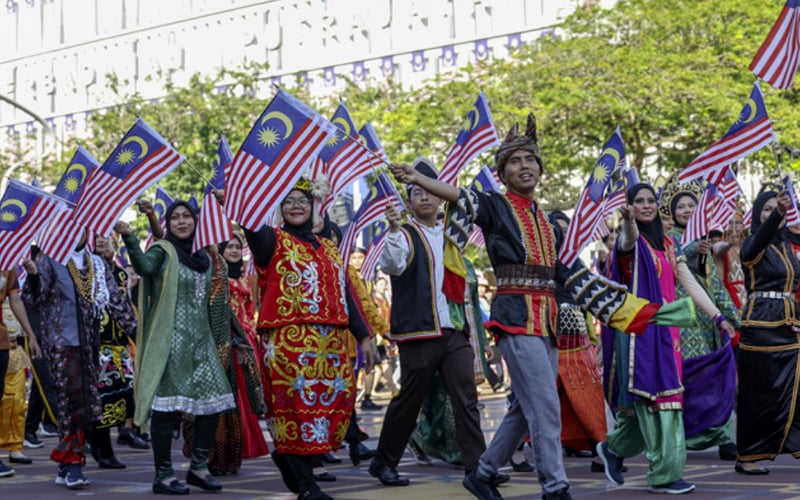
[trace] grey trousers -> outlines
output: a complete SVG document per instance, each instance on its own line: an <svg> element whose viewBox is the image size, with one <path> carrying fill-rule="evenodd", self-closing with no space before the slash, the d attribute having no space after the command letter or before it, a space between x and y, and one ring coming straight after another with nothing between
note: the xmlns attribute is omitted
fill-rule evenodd
<svg viewBox="0 0 800 500"><path fill-rule="evenodd" d="M558 372L558 351L554 341L547 337L502 334L499 341L499 346L508 369L515 398L503 419L486 451L480 457L478 473L481 477L488 478L509 461L518 445L526 436L530 436L535 458L535 463L543 493L552 493L569 485L563 463L560 435L561 429L560 404L556 384Z"/></svg>

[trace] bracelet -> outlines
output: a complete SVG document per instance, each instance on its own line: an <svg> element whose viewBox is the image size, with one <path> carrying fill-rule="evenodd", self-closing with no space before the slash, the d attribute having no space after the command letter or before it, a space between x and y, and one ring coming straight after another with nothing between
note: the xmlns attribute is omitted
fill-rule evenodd
<svg viewBox="0 0 800 500"><path fill-rule="evenodd" d="M713 318L713 319L718 327L720 327L723 322L727 321L727 319L723 313L719 312Z"/></svg>

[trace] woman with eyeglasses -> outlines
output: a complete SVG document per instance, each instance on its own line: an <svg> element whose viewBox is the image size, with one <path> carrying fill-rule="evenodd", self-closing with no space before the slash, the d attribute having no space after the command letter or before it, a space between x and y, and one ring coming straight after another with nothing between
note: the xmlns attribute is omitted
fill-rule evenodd
<svg viewBox="0 0 800 500"><path fill-rule="evenodd" d="M331 498L319 489L313 474L313 458L338 449L349 425L355 401L356 390L352 367L348 357L345 338L351 332L361 344L368 370L372 369L371 340L363 319L353 312L358 310L346 286L346 272L334 241L314 234L314 199L311 182L302 179L280 203L283 224L279 227L263 226L258 232L245 231L258 275L261 298L257 327L264 356L263 363L268 426L274 439L273 460L279 468L286 486L302 499L326 499Z"/></svg>

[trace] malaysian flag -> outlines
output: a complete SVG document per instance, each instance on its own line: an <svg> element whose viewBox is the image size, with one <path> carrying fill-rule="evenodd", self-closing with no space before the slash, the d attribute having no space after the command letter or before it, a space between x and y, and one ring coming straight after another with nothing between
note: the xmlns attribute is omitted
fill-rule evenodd
<svg viewBox="0 0 800 500"><path fill-rule="evenodd" d="M745 228L749 228L752 224L752 208L751 208L744 214L742 223L744 227Z"/></svg>
<svg viewBox="0 0 800 500"><path fill-rule="evenodd" d="M785 214L785 226L791 226L800 224L800 215L798 211L797 195L789 176L783 176L782 182L784 189L789 196L791 201L791 203Z"/></svg>
<svg viewBox="0 0 800 500"><path fill-rule="evenodd" d="M709 182L706 186L697 206L688 221L684 232L680 242L681 247L685 247L692 242L700 239L706 236L709 231L709 215L713 207L717 193L717 188L715 184Z"/></svg>
<svg viewBox="0 0 800 500"><path fill-rule="evenodd" d="M375 236L370 246L366 249L364 261L362 265L361 274L365 281L372 281L375 275L375 271L376 269L385 245L385 237L388 231L379 233Z"/></svg>
<svg viewBox="0 0 800 500"><path fill-rule="evenodd" d="M779 17L773 26L754 58L749 67L754 74L778 89L787 89L792 86L800 58L800 8L800 0L787 0Z"/></svg>
<svg viewBox="0 0 800 500"><path fill-rule="evenodd" d="M320 207L320 213L325 215L335 199L350 183L367 174L373 169L372 156L362 144L346 106L341 102L331 120L336 127L336 132L319 154L319 158L325 163L330 187L329 194Z"/></svg>
<svg viewBox="0 0 800 500"><path fill-rule="evenodd" d="M264 225L274 210L299 179L309 162L313 160L328 140L336 132L336 127L306 105L283 90L279 90L257 121L234 158L226 183L227 191L225 205L226 213L244 228L255 231Z"/></svg>
<svg viewBox="0 0 800 500"><path fill-rule="evenodd" d="M612 180L604 203L602 219L603 223L598 223L592 236L591 240L601 239L610 233L608 225L605 223L606 219L612 217L615 211L627 205L627 192L629 188L639 183L638 171L634 168L625 166L625 161L623 156L618 164L618 168L612 173Z"/></svg>
<svg viewBox="0 0 800 500"><path fill-rule="evenodd" d="M696 179L703 178L715 184L719 184L724 167L761 148L776 139L771 123L767 113L759 84L757 80L747 102L742 110L737 121L733 124L725 135L689 164L679 175L679 182L683 183Z"/></svg>
<svg viewBox="0 0 800 500"><path fill-rule="evenodd" d="M199 204L197 199L195 195L193 194L187 202L194 210L196 214L199 209Z"/></svg>
<svg viewBox="0 0 800 500"><path fill-rule="evenodd" d="M141 119L137 119L135 123L102 166L90 176L74 211L74 219L100 236L109 236L113 226L125 211L141 193L165 176L185 159L158 134Z"/></svg>
<svg viewBox="0 0 800 500"><path fill-rule="evenodd" d="M193 243L193 253L204 247L218 244L233 239L233 234L231 224L225 213L224 209L215 196L214 190L223 190L225 186L225 178L224 173L226 165L232 164L233 156L224 134L220 141L217 155L213 163L214 175L205 190L202 206L198 218L198 224Z"/></svg>
<svg viewBox="0 0 800 500"><path fill-rule="evenodd" d="M54 198L33 187L12 179L8 183L6 190L0 201L0 250L0 269L12 269L16 267L21 259L29 252L29 246L43 227L56 215L63 209L63 205Z"/></svg>
<svg viewBox="0 0 800 500"><path fill-rule="evenodd" d="M738 196L742 191L732 167L728 166L725 170L722 181L717 186L717 194L709 218L709 223L710 229L720 229L725 230L736 211L737 204L736 203Z"/></svg>
<svg viewBox="0 0 800 500"><path fill-rule="evenodd" d="M580 196L564 240L559 252L559 258L566 267L571 267L578 257L582 249L591 241L597 224L605 221L602 217L605 197L605 193L611 181L612 174L625 154L620 130L618 126L614 133L606 144L594 168L587 184Z"/></svg>
<svg viewBox="0 0 800 500"><path fill-rule="evenodd" d="M386 208L388 204L394 202L396 206L402 206L399 195L385 172L380 172L372 188L360 206L347 230L340 247L343 262L347 265L353 247L360 232L374 223L379 221L385 217Z"/></svg>
<svg viewBox="0 0 800 500"><path fill-rule="evenodd" d="M439 176L439 180L456 186L458 176L463 169L471 160L484 151L499 144L499 140L488 105L485 94L481 92L475 104L466 117L467 122L456 138L456 142L448 154Z"/></svg>
<svg viewBox="0 0 800 500"><path fill-rule="evenodd" d="M166 230L166 213L169 206L171 206L174 201L167 191L160 186L157 186L155 198L153 204L153 210L164 234ZM155 239L152 232L152 228L148 227L148 236L145 242L144 248L147 249L152 245Z"/></svg>
<svg viewBox="0 0 800 500"><path fill-rule="evenodd" d="M73 220L73 209L83 190L87 180L99 166L99 162L85 149L79 146L63 174L54 192L55 196L60 198L68 203L69 207L52 218L37 240L37 244L43 252L59 263L66 265L69 260L71 253L77 246L84 233L84 227Z"/></svg>

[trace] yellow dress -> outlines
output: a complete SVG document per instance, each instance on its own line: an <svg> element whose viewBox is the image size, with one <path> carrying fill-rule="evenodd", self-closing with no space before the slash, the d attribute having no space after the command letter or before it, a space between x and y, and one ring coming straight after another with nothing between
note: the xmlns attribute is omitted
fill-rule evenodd
<svg viewBox="0 0 800 500"><path fill-rule="evenodd" d="M11 451L22 451L25 431L25 418L27 409L26 390L26 369L30 365L22 347L17 344L17 336L21 333L21 329L8 304L7 298L2 306L4 322L8 330L10 344L8 369L5 378L5 388L0 407L0 449Z"/></svg>

